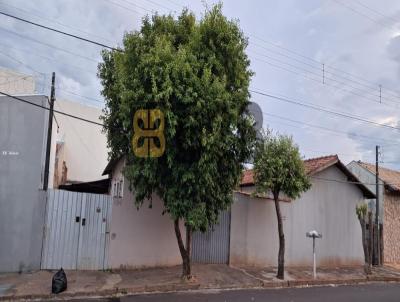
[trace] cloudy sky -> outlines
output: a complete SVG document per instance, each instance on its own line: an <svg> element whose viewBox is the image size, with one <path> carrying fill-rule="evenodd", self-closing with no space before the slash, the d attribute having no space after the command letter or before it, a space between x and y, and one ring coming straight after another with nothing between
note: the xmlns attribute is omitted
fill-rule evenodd
<svg viewBox="0 0 400 302"><path fill-rule="evenodd" d="M248 54L251 60L251 67L255 74L250 88L279 98L272 98L253 93L251 99L260 105L264 113L264 126L294 137L305 157L313 157L337 153L345 163L359 159L370 162L375 160L375 145L380 145L382 165L400 169L400 121L400 2L395 0L376 1L366 0L308 0L252 1L226 0L223 4L224 13L229 17L239 20L241 28L249 39ZM4 16L0 16L0 66L36 76L39 93L49 93L50 73L55 70L57 77L57 97L86 103L92 106L102 107L101 89L96 73L100 55L99 47L22 23ZM138 29L144 15L154 13L178 13L186 6L200 17L206 5L212 5L213 1L157 0L48 0L0 0L0 10L24 18L113 46L120 45L124 32ZM326 111L330 111L354 117L352 119L333 114ZM316 110L297 103L318 107L324 110Z"/></svg>

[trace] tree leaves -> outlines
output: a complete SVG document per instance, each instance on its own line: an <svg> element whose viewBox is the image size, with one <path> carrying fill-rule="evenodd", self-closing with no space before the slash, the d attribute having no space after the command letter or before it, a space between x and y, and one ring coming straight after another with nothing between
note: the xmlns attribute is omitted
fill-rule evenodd
<svg viewBox="0 0 400 302"><path fill-rule="evenodd" d="M221 6L217 5L207 12L201 20L197 20L193 14L185 10L177 17L156 15L144 19L140 31L127 33L124 37L123 46L124 52L105 51L99 69L99 74L103 87L102 93L107 101L103 119L112 157L126 156L125 175L135 193L136 204L140 206L152 193L156 193L163 199L165 210L174 218L182 219L195 230L205 230L216 222L220 211L227 208L232 202L232 191L238 184L243 167L242 163L249 159L256 136L247 109L249 102L248 87L252 73L249 69L249 61L245 52L247 42L237 23L223 16ZM164 112L166 146L164 155L159 158L138 158L133 155L130 141L133 135L132 120L135 110L158 108Z"/></svg>
<svg viewBox="0 0 400 302"><path fill-rule="evenodd" d="M257 144L255 154L255 160L254 164L256 191L258 193L264 194L271 191L274 194L279 194L281 192L293 199L299 197L301 193L308 190L312 186L306 174L303 161L302 160L297 145L295 145L291 137L280 135L274 136L269 132L264 134Z"/></svg>

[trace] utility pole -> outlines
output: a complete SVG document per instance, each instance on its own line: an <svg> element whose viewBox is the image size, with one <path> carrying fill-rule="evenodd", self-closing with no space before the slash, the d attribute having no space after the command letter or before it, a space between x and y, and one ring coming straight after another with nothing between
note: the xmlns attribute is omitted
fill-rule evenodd
<svg viewBox="0 0 400 302"><path fill-rule="evenodd" d="M376 260L377 265L380 265L380 240L379 219L379 202L380 204L379 195L379 147L377 144L376 149L376 205L375 222L376 238L376 248L377 262Z"/></svg>
<svg viewBox="0 0 400 302"><path fill-rule="evenodd" d="M55 98L55 72L53 72L52 75L52 81L50 97L50 105L49 114L48 127L47 140L46 151L45 166L44 177L43 186L43 190L47 191L48 188L49 174L50 157L51 147L52 127L53 123L54 106Z"/></svg>

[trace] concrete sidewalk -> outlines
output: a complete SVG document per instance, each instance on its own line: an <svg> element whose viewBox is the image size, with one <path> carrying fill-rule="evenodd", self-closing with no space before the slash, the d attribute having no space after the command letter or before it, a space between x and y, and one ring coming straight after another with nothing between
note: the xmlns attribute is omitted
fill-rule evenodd
<svg viewBox="0 0 400 302"><path fill-rule="evenodd" d="M374 268L372 275L366 278L361 267L319 268L318 273L318 279L313 280L311 268L286 268L286 280L279 280L275 278L276 268L231 267L224 265L193 265L193 270L195 277L192 281L184 281L180 280L181 267L177 266L166 268L158 268L108 272L98 271L66 271L68 282L68 289L57 296L57 298L99 296L110 296L149 292L165 292L185 290L208 289L250 288L271 287L283 287L332 284L350 284L363 283L371 281L400 282L400 270L395 267L388 267ZM0 300L33 299L48 299L56 296L51 294L51 282L54 272L44 271L21 274L0 274Z"/></svg>

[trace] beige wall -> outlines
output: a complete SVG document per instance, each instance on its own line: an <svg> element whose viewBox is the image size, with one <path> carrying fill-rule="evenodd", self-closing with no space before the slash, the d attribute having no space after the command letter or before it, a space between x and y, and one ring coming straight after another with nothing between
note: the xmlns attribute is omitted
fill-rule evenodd
<svg viewBox="0 0 400 302"><path fill-rule="evenodd" d="M174 231L173 223L168 214L162 215L163 207L161 200L157 197L153 197L152 208L148 208L149 203L145 202L142 207L138 210L134 203L134 195L129 191L127 182L125 180L123 192L123 198L113 197L111 229L111 235L109 259L110 267L115 269L122 268L132 268L177 265L181 263L181 259ZM123 166L123 161L120 161L113 172L113 180L120 180L122 177L121 170ZM181 236L185 236L184 231Z"/></svg>
<svg viewBox="0 0 400 302"><path fill-rule="evenodd" d="M363 202L363 196L361 192L355 185L338 182L330 182L312 178L313 187L300 198L291 203L281 202L282 213L284 217L284 229L286 240L286 250L285 257L287 265L299 266L312 264L312 240L306 237L306 232L315 229L323 234L323 238L317 240L317 261L320 266L363 264L363 253L361 239L361 229L355 213L356 204ZM235 196L236 200L232 206L230 263L234 265L240 264L264 266L277 264L278 247L277 220L273 201L254 198L236 192ZM316 175L317 178L334 179L345 182L346 177L337 167L331 167Z"/></svg>
<svg viewBox="0 0 400 302"><path fill-rule="evenodd" d="M68 171L67 176L67 181L76 181L81 182L97 180L103 178L102 173L107 164L108 149L107 148L106 134L102 132L102 127L97 125L78 120L56 113L55 116L59 125L59 129L57 129L57 124L53 119L53 129L51 157L49 187L53 187L54 178L56 146L56 142L62 142L62 159L58 160L59 170L65 160ZM57 99L55 103L55 110L61 111L78 116L100 123L101 108L86 105L81 103ZM61 172L57 173L61 178Z"/></svg>
<svg viewBox="0 0 400 302"><path fill-rule="evenodd" d="M0 91L10 94L16 95L25 94L35 94L35 81L33 76L28 75L19 73L6 69L0 68Z"/></svg>
<svg viewBox="0 0 400 302"><path fill-rule="evenodd" d="M384 249L384 262L389 263L400 263L400 195L386 193L384 196L384 215L385 215L383 231Z"/></svg>

